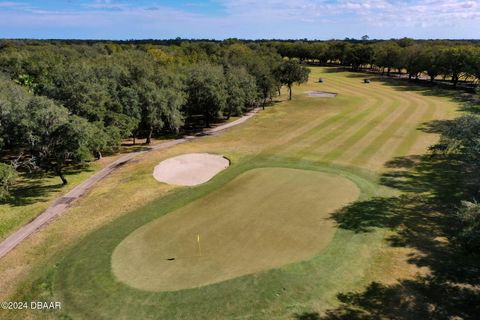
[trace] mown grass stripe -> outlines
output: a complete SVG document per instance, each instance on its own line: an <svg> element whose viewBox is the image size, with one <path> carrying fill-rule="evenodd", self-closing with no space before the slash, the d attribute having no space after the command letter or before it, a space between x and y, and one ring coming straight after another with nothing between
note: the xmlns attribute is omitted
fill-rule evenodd
<svg viewBox="0 0 480 320"><path fill-rule="evenodd" d="M411 101L408 106L389 124L387 128L380 133L366 148L360 150L358 155L349 163L359 166L363 165L368 162L371 158L375 156L382 146L386 144L396 133L413 114L416 107Z"/></svg>
<svg viewBox="0 0 480 320"><path fill-rule="evenodd" d="M347 131L347 129L357 122L366 117L376 110L379 107L375 107L383 100L380 96L375 94L369 96L375 98L367 100L364 106L358 107L358 111L350 117L350 113L347 118L331 131L325 132L318 137L314 140L309 143L309 145L297 151L295 158L300 159L311 153L313 146L317 150L326 143L330 142L336 137L342 136L342 133ZM349 90L355 92L355 90ZM341 81L337 81L341 83Z"/></svg>
<svg viewBox="0 0 480 320"><path fill-rule="evenodd" d="M352 132L356 132L357 128L361 126L365 122L358 121L357 125L350 126L344 133L339 135L333 139L315 149L315 151L321 149L322 153L330 152L334 151L332 149L338 150L338 146L343 144L342 143L349 138ZM388 106L391 100L387 99L383 96L375 94L371 94L371 96L375 97L375 102L370 106L373 108L373 112L370 112L367 117L362 120L369 122L376 117L377 114L386 107Z"/></svg>
<svg viewBox="0 0 480 320"><path fill-rule="evenodd" d="M374 108L368 108L358 113L342 122L341 124L332 130L327 132L311 143L311 144L302 149L298 152L296 157L300 159L304 158L307 154L316 154L315 151L319 149L326 143L337 137L341 136L345 131L345 130L365 117L374 111Z"/></svg>
<svg viewBox="0 0 480 320"><path fill-rule="evenodd" d="M368 105L369 99L363 102L360 98L364 98L353 96L348 101L348 105L343 107L343 111L339 113L335 111L320 115L324 117L319 123L317 118L307 123L310 125L304 125L299 128L310 127L306 130L295 130L301 133L297 135L290 133L288 140L264 150L260 153L273 155L277 153L281 153L284 154L295 149L297 145L305 144L306 141L317 134L319 132L321 132L327 128L351 113L354 112L361 106ZM314 123L318 121L318 125ZM358 100L357 104L355 100Z"/></svg>
<svg viewBox="0 0 480 320"><path fill-rule="evenodd" d="M334 161L340 157L346 152L349 147L353 146L360 140L369 132L373 129L378 125L382 124L383 122L392 111L400 105L400 103L398 100L392 102L389 106L384 109L382 113L381 113L356 131L346 140L338 146L322 157L321 160L327 162Z"/></svg>
<svg viewBox="0 0 480 320"><path fill-rule="evenodd" d="M333 115L333 116L322 121L318 125L303 133L290 140L290 141L294 141L297 143L304 141L313 136L319 131L321 131L338 120L364 106L368 106L372 100L369 96L355 90L350 90L342 86L342 91L348 91L351 95L350 99L347 101L351 102L348 106L344 107L342 111ZM335 85L332 84L326 87L330 89L328 90L334 91ZM358 99L361 100L355 103L354 99ZM295 99L292 103L299 103ZM284 148L283 149L288 152L289 148ZM319 104L323 101L320 99ZM315 99L314 97L309 99Z"/></svg>
<svg viewBox="0 0 480 320"><path fill-rule="evenodd" d="M367 95L357 91L357 90L346 89L345 87L342 87L342 90L347 91L354 97L365 99L361 104L352 104L347 107L347 109L331 118L327 119L322 123L318 126L312 129L301 136L297 137L296 142L298 143L307 139L315 135L319 131L325 129L332 124L334 124L338 120L361 108L370 106L373 102L374 99Z"/></svg>
<svg viewBox="0 0 480 320"><path fill-rule="evenodd" d="M402 142L394 150L392 154L394 156L404 156L408 154L411 149L415 144L422 133L419 128L419 125L433 119L436 109L432 100L428 100L427 105L424 111L421 116L421 120L415 125L405 137Z"/></svg>
<svg viewBox="0 0 480 320"><path fill-rule="evenodd" d="M331 141L329 150L329 154L338 153L340 157L349 147L362 138L362 136L368 134L368 132L372 130L373 127L368 124L375 123L375 120L379 118L379 116L375 117L376 112L374 112L373 117L369 118L366 125L364 125L360 130L356 129L361 126L363 122L359 122L357 126L353 126L354 133L350 134L351 130L346 131L347 136L343 135L339 135L337 139ZM376 106L375 111L379 111L383 110L384 118L388 115L389 111L393 110L396 104L396 101L391 99L389 95L380 95L370 91L370 96L376 96L375 100L378 102L379 106ZM341 81L344 85L347 84L360 90L365 90L365 87L363 85L353 84L346 82ZM322 158L321 161L326 161L330 160L328 157L326 158ZM357 133L360 131L361 129L361 133ZM336 144L333 142L337 142Z"/></svg>
<svg viewBox="0 0 480 320"><path fill-rule="evenodd" d="M322 132L327 128L344 119L357 110L358 109L354 107L350 107L344 111L330 117L321 122L318 126L315 127L303 134L292 139L293 143L292 142L289 146L285 145L281 149L276 152L287 152L293 150L296 146L301 145L305 142L307 142L309 138L316 135L320 132Z"/></svg>
<svg viewBox="0 0 480 320"><path fill-rule="evenodd" d="M409 98L412 102L415 107L414 111L412 113L389 139L388 142L383 145L377 150L376 154L367 165L369 166L384 167L385 163L392 159L394 150L400 145L404 142L406 137L409 133L414 132L418 125L420 119L426 108L427 104L420 100L416 99L414 95L408 95L407 98Z"/></svg>
<svg viewBox="0 0 480 320"><path fill-rule="evenodd" d="M370 132L366 132L364 136L356 142L356 144L349 148L342 150L343 155L342 156L347 159L342 159L339 157L335 158L338 162L349 163L362 152L382 133L382 127L396 123L396 117L399 115L406 105L410 104L414 104L412 99L402 93L392 89L383 85L378 85L374 88L375 92L383 94L384 97L394 98L398 107L389 116L385 118L383 122L378 125L370 130Z"/></svg>

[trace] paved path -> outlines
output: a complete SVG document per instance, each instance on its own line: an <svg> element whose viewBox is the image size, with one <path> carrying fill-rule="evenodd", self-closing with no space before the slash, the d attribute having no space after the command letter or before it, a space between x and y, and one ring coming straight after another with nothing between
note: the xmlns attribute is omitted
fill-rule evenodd
<svg viewBox="0 0 480 320"><path fill-rule="evenodd" d="M99 181L107 176L118 168L127 163L135 157L154 150L163 150L198 138L205 135L210 135L217 134L222 131L229 128L240 124L251 118L259 109L255 110L237 120L205 131L201 135L186 137L170 141L149 147L147 147L143 150L134 152L124 155L83 182L64 195L59 198L48 208L35 219L22 227L0 243L0 258L6 255L25 239L37 231L42 227L47 224L55 218L65 213L68 208L72 203L80 198Z"/></svg>

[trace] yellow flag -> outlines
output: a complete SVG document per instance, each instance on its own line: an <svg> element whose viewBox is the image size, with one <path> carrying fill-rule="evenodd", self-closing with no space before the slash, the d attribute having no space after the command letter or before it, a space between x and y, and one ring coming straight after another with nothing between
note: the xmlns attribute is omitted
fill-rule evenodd
<svg viewBox="0 0 480 320"><path fill-rule="evenodd" d="M201 248L200 243L200 237L198 233L197 235L197 240L199 255L202 256Z"/></svg>

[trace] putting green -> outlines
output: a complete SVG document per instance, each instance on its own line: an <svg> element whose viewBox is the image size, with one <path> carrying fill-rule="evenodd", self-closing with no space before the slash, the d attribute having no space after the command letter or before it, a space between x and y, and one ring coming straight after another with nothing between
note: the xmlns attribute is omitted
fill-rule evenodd
<svg viewBox="0 0 480 320"><path fill-rule="evenodd" d="M172 291L202 286L269 269L309 258L317 254L329 244L335 232L333 221L329 217L330 213L357 199L361 192L353 182L343 177L314 171L280 168L262 168L245 172L220 189L186 206L141 227L125 238L114 251L112 257L112 269L118 280L134 288L150 291Z"/></svg>

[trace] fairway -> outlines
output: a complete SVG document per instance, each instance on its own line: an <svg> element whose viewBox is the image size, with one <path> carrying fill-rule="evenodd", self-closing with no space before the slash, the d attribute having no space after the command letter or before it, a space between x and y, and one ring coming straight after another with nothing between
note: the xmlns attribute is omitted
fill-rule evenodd
<svg viewBox="0 0 480 320"><path fill-rule="evenodd" d="M114 274L121 281L135 288L153 291L171 291L201 286L268 269L309 258L320 252L331 240L335 232L334 224L328 214L357 199L359 191L354 183L345 178L329 174L304 170L276 168L264 168L247 171L217 191L142 227L131 234L114 250L112 261Z"/></svg>

